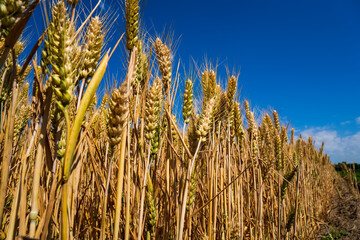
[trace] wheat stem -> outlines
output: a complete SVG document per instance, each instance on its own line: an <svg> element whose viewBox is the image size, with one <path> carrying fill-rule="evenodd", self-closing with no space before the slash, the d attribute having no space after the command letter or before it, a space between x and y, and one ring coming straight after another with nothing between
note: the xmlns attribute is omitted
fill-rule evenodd
<svg viewBox="0 0 360 240"><path fill-rule="evenodd" d="M109 186L110 182L112 165L113 163L112 158L110 158L110 163L108 167L108 171L107 175L106 186L104 196L102 211L102 216L101 229L100 240L104 240L105 239L106 223L106 216L107 208L108 194ZM106 154L105 163L107 159L107 152ZM108 142L107 145L108 146ZM108 151L108 147L107 148Z"/></svg>
<svg viewBox="0 0 360 240"><path fill-rule="evenodd" d="M142 183L141 191L140 210L139 219L138 234L137 239L140 240L141 240L143 228L143 216L144 208L145 194L147 178L150 178L150 175L148 171L150 163L151 151L151 141L148 148L148 156L147 160L145 164L143 184Z"/></svg>
<svg viewBox="0 0 360 240"><path fill-rule="evenodd" d="M114 230L114 235L113 239L116 240L118 239L119 227L120 221L121 205L123 185L124 172L125 154L126 140L127 132L128 131L124 130L121 137L120 150L120 156L118 164L118 173L117 177L116 198L115 215ZM126 126L125 124L125 128L126 130Z"/></svg>
<svg viewBox="0 0 360 240"><path fill-rule="evenodd" d="M16 72L17 72L16 67L16 61L15 52L12 48L13 64L13 69L12 90L12 96L10 108L8 113L7 124L5 132L4 147L2 159L2 164L0 188L0 193L6 193L7 188L8 186L9 170L12 157L13 143L14 125L15 119L16 105L18 90ZM1 196L0 201L0 222L1 224L3 219L4 207L6 198Z"/></svg>
<svg viewBox="0 0 360 240"><path fill-rule="evenodd" d="M184 238L182 237L183 233L184 223L185 219L186 205L188 194L189 183L191 179L191 176L195 162L195 160L201 145L201 138L198 142L198 144L194 155L193 158L189 164L186 176L185 185L183 192L183 198L181 204L180 217L180 221L179 228L177 231L177 240L181 240Z"/></svg>

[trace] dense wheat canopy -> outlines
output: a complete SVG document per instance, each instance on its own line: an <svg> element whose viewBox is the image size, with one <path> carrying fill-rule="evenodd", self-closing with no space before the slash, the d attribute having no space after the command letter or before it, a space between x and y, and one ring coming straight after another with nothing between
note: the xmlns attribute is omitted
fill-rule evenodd
<svg viewBox="0 0 360 240"><path fill-rule="evenodd" d="M228 75L226 89L221 88L217 68L205 63L199 72L200 84L190 77L181 80L174 59L175 54L169 40L144 34L141 25L141 0L124 0L123 4L126 27L122 40L126 57L121 61L111 56L116 46L109 46L106 16L96 16L91 10L81 9L82 1L52 1L48 25L25 62L19 59L27 42L19 38L27 21L40 1L23 1L5 0L0 2L1 44L1 81L0 162L1 166L0 199L0 239L139 239L314 239L334 190L334 181L338 176L323 149L316 149L312 138L305 139L296 137L275 111L261 114L253 110L249 102L239 97L239 75ZM127 66L122 79L116 79L118 85L99 99L96 92L105 74L116 76L106 71L109 60ZM88 18L83 19L77 15L85 12ZM194 90L197 83L202 94Z"/></svg>

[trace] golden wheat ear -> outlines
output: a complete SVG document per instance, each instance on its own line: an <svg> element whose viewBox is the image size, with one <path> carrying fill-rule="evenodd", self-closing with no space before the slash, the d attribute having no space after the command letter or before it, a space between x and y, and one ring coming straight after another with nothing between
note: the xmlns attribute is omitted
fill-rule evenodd
<svg viewBox="0 0 360 240"><path fill-rule="evenodd" d="M236 137L235 136L239 139L242 139L244 135L243 123L241 118L240 111L239 103L237 102L235 102L233 106L233 116L234 120L232 126L232 137Z"/></svg>
<svg viewBox="0 0 360 240"><path fill-rule="evenodd" d="M204 142L207 141L207 137L209 132L211 128L212 119L214 106L215 102L215 99L211 98L209 101L206 108L202 114L200 118L199 125L196 133L197 133L198 136L200 141Z"/></svg>
<svg viewBox="0 0 360 240"><path fill-rule="evenodd" d="M68 4L74 6L79 3L79 0L66 0Z"/></svg>
<svg viewBox="0 0 360 240"><path fill-rule="evenodd" d="M233 103L235 99L235 96L237 88L237 77L233 76L231 76L228 83L227 94L227 106L229 113L232 109Z"/></svg>
<svg viewBox="0 0 360 240"><path fill-rule="evenodd" d="M104 38L104 34L102 30L103 24L99 17L96 16L91 19L89 26L87 30L83 52L83 60L80 72L80 78L84 79L88 83L89 80L94 74L101 56L101 52L103 45Z"/></svg>
<svg viewBox="0 0 360 240"><path fill-rule="evenodd" d="M172 72L172 65L171 52L168 46L167 46L162 42L160 38L157 38L155 42L155 51L159 67L160 72L162 76L162 80L164 88L164 91L167 97L169 97L170 91Z"/></svg>
<svg viewBox="0 0 360 240"><path fill-rule="evenodd" d="M113 91L109 104L110 107L108 121L109 121L108 126L108 136L111 148L112 150L121 140L121 134L124 129L125 124L128 119L129 113L129 96L127 84L127 81L124 81L120 88Z"/></svg>
<svg viewBox="0 0 360 240"><path fill-rule="evenodd" d="M273 113L274 123L275 129L277 133L280 133L281 130L279 118L277 111L274 110Z"/></svg>

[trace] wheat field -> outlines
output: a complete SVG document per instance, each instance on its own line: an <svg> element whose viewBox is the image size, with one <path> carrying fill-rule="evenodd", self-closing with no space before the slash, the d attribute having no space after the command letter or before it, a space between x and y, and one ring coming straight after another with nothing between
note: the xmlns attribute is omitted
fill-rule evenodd
<svg viewBox="0 0 360 240"><path fill-rule="evenodd" d="M1 76L0 149L1 178L0 187L0 239L178 239L315 239L334 187L334 180L338 177L322 147L316 150L313 140L295 136L295 131L282 124L276 111L255 113L247 101L242 100L238 90L238 74L228 75L225 88L220 86L217 67L204 63L199 70L198 82L194 79L180 79L170 41L159 37L145 35L140 25L140 5L138 0L125 0L123 5L126 30L118 41L126 47L127 56L123 63L126 67L125 78L117 80L119 87L114 87L99 100L96 93L107 71L108 62L118 60L110 57L117 46L108 46L107 23L103 16L96 16L91 8L84 19L79 17L80 0L54 1L48 13L49 24L27 56L22 55L25 45L23 31L32 14L41 2L37 0L2 0L0 4L1 29L0 58ZM194 85L199 85L202 96L194 96Z"/></svg>

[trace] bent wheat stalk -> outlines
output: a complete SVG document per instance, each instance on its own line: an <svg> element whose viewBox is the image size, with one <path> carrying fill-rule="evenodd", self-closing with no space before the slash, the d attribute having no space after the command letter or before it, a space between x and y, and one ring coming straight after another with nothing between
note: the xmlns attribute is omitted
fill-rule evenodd
<svg viewBox="0 0 360 240"><path fill-rule="evenodd" d="M66 182L67 184L71 170L75 148L76 148L81 126L87 110L103 77L106 70L109 59L109 50L104 57L90 82L81 102L73 124L69 133L64 159L64 166L62 180L63 180L62 193L62 205L61 209L62 213L61 220L61 233L62 239L67 240L69 236L68 223L68 199L67 195L68 191Z"/></svg>

